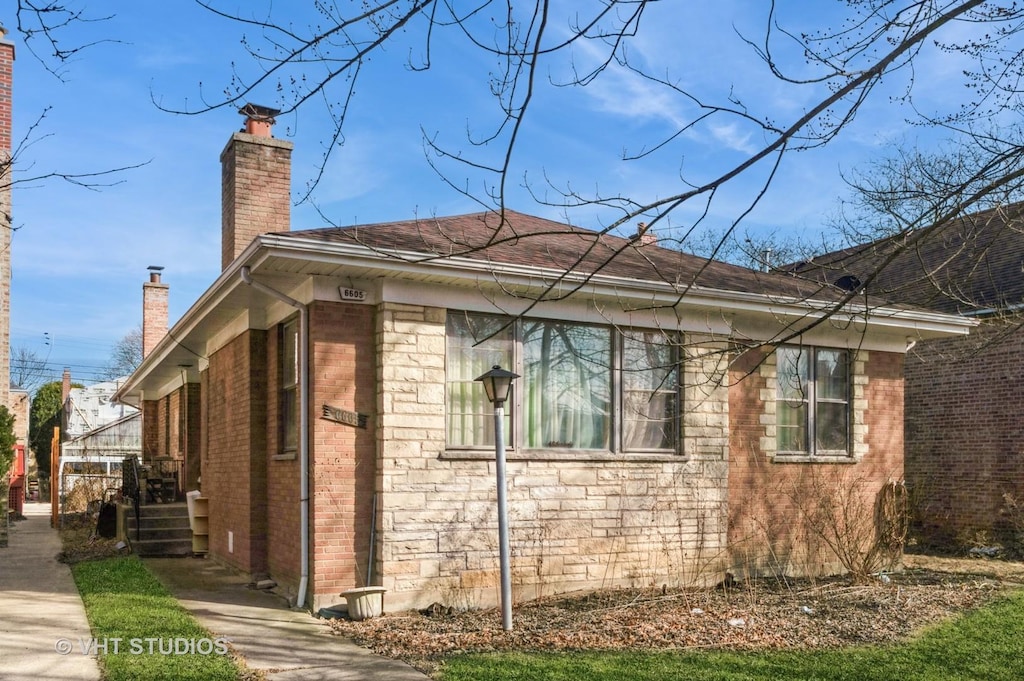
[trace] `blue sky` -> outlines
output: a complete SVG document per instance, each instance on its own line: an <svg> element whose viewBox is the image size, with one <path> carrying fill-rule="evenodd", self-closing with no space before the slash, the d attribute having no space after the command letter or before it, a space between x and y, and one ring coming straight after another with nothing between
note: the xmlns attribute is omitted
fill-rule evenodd
<svg viewBox="0 0 1024 681"><path fill-rule="evenodd" d="M231 107L194 117L161 112L152 99L174 109L194 106L204 92L216 96L229 81L232 63L252 72L239 42L243 31L193 4L109 0L100 4L113 18L66 34L68 42L93 36L113 41L93 46L64 68L62 82L45 72L14 31L8 36L17 46L14 86L15 141L46 111L34 142L21 158L21 173L86 172L146 163L117 177L120 183L95 192L55 181L15 186L11 346L29 348L46 359L55 377L68 365L78 381L91 382L116 341L141 323L141 287L149 265L164 265L172 324L219 274L219 153L243 120ZM413 41L398 45L370 63L362 75L342 149L334 155L315 197L322 211L340 225L475 211L480 207L445 185L426 162L421 129L433 134L450 148L473 152L464 137L467 126L479 133L495 111L484 80L494 64L449 35L439 43L430 73L414 73L403 65L418 48ZM742 160L763 141L741 126L717 120L684 135L675 147L641 162L622 163L622 150L637 150L693 116L693 107L629 73L614 69L587 89L539 87L535 112L515 156L515 185L525 176L542 192L545 174L558 185L648 199L681 191L680 172L705 178ZM683 84L722 102L734 91L749 105L786 121L814 102L821 90L787 87L772 79L736 31L757 37L765 20L764 3L753 0L720 0L715 3L661 3L645 20L631 53L655 70L668 69ZM767 196L743 224L747 230L799 232L813 238L845 190L840 176L894 143L920 134L905 124L902 112L883 96L864 110L834 145L790 156ZM293 193L298 194L315 173L326 131L322 114L313 110L280 119L274 134L294 141ZM709 227L724 227L745 208L763 175L757 171L722 190L712 206ZM937 58L918 68L918 90L924 101L946 97L941 75L956 65ZM788 16L799 29L823 23L823 2L787 2ZM558 219L561 211L534 203L525 190L514 185L509 207ZM293 208L293 228L313 228L325 223L310 206ZM583 208L569 215L575 223L598 228L609 213ZM486 181L448 164L449 176L476 190ZM0 22L14 28L14 2L0 1ZM275 7L301 25L300 1ZM568 65L554 62L544 73L554 80L565 76ZM254 102L274 106L276 93L270 85ZM580 64L594 57L582 47L576 56ZM679 223L699 208L682 208Z"/></svg>

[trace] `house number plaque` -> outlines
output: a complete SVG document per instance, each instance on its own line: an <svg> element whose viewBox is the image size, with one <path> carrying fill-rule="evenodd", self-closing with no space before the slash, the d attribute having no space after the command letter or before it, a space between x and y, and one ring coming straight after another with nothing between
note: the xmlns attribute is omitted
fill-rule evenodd
<svg viewBox="0 0 1024 681"><path fill-rule="evenodd" d="M367 415L351 411L340 409L324 404L322 408L322 416L324 419L351 426L366 429Z"/></svg>
<svg viewBox="0 0 1024 681"><path fill-rule="evenodd" d="M352 288L340 287L339 289L340 295L343 300L349 300L365 302L367 299L367 295L366 291Z"/></svg>

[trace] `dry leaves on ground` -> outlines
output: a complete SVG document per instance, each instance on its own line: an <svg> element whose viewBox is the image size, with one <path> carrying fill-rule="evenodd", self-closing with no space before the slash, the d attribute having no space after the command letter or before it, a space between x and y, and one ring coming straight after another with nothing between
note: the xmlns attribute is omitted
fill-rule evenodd
<svg viewBox="0 0 1024 681"><path fill-rule="evenodd" d="M908 556L908 569L870 586L853 586L843 579L804 581L760 581L702 591L618 589L565 597L555 597L515 606L512 632L502 631L498 610L451 612L436 607L433 613L405 612L357 622L336 619L330 623L336 634L348 637L380 654L404 660L428 672L446 655L472 652L637 649L803 649L896 641L927 625L986 603L1005 589L1007 584L1024 582L1024 566L1012 562L1009 571L975 570L945 571L931 560L925 568ZM969 566L995 565L1000 561L970 561Z"/></svg>

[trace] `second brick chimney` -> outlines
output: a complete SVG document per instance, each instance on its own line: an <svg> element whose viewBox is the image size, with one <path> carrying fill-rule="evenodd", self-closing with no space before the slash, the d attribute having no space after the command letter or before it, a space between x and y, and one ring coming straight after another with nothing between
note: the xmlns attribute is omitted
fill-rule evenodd
<svg viewBox="0 0 1024 681"><path fill-rule="evenodd" d="M143 288L142 343L142 354L143 358L149 355L167 333L168 327L168 312L169 288L167 284L161 282L162 266L149 266L149 281L144 283Z"/></svg>
<svg viewBox="0 0 1024 681"><path fill-rule="evenodd" d="M71 389L71 373L69 368L65 367L63 371L62 378L61 401L61 406L66 405Z"/></svg>
<svg viewBox="0 0 1024 681"><path fill-rule="evenodd" d="M273 138L271 132L278 110L247 103L239 112L246 117L244 129L232 136L221 155L222 171L222 272L260 234L290 230L291 143Z"/></svg>

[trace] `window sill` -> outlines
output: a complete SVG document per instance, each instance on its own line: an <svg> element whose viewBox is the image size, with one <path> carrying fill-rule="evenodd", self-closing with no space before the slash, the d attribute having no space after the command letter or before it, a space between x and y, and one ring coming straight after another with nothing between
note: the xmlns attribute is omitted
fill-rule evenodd
<svg viewBox="0 0 1024 681"><path fill-rule="evenodd" d="M296 459L296 452L287 452L273 455L272 458L273 461L290 461Z"/></svg>
<svg viewBox="0 0 1024 681"><path fill-rule="evenodd" d="M563 450L539 450L519 451L505 450L506 461L569 461L573 462L592 461L637 462L683 462L689 460L684 455L672 453L639 452L633 453L619 453L607 451ZM476 450L446 450L439 455L439 460L466 461L493 461L495 457L494 451Z"/></svg>
<svg viewBox="0 0 1024 681"><path fill-rule="evenodd" d="M788 463L834 464L856 464L859 460L851 455L831 455L821 456L776 454L771 457L772 462L781 464Z"/></svg>

